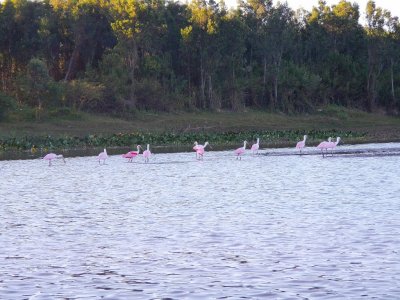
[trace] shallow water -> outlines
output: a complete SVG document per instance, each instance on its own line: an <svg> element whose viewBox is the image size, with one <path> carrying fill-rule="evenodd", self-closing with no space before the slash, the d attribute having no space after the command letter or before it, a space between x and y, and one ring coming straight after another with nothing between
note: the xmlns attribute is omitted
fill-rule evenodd
<svg viewBox="0 0 400 300"><path fill-rule="evenodd" d="M147 165L140 158L129 164L119 155L111 156L105 165L99 165L95 157L67 158L67 164L56 160L50 168L42 159L0 161L0 299L215 299L219 298L278 299L400 299L400 156L363 157L277 156L260 155L253 157L248 154L240 161L234 159L231 151L207 152L203 161L196 161L193 153L155 154ZM368 145L371 149L396 147L400 144Z"/></svg>

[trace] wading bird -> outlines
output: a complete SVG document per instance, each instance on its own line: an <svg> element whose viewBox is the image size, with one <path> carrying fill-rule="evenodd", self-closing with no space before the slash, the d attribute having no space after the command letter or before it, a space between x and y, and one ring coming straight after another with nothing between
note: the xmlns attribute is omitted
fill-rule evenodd
<svg viewBox="0 0 400 300"><path fill-rule="evenodd" d="M193 148L196 152L196 158L199 159L203 159L203 156L205 152L205 148L210 145L209 144L208 141L207 143L206 141L204 145L199 145L196 141Z"/></svg>
<svg viewBox="0 0 400 300"><path fill-rule="evenodd" d="M325 149L327 153L327 151L328 147L331 142L332 138L330 137L329 136L328 141L325 141L321 142L318 146L317 144L317 148L321 149L321 152L324 158L324 152L323 150Z"/></svg>
<svg viewBox="0 0 400 300"><path fill-rule="evenodd" d="M143 156L145 160L146 163L149 162L149 159L151 155L151 150L150 152L149 144L147 144L147 149L143 152Z"/></svg>
<svg viewBox="0 0 400 300"><path fill-rule="evenodd" d="M102 160L104 165L105 163L105 161L108 157L106 149L104 149L103 152L102 152L98 155L97 160L99 161L99 165L100 164Z"/></svg>
<svg viewBox="0 0 400 300"><path fill-rule="evenodd" d="M257 141L256 143L252 145L251 150L253 155L258 154L259 147L259 143L260 139L258 138L257 137Z"/></svg>
<svg viewBox="0 0 400 300"><path fill-rule="evenodd" d="M122 157L130 159L128 161L128 162L132 162L132 159L140 154L140 149L141 149L143 148L139 145L137 145L137 151L130 151L125 154L122 155Z"/></svg>
<svg viewBox="0 0 400 300"><path fill-rule="evenodd" d="M245 152L247 141L244 141L244 143L243 147L241 147L235 150L234 152L237 157L236 158L236 159L240 159L241 161L241 154L242 156Z"/></svg>
<svg viewBox="0 0 400 300"><path fill-rule="evenodd" d="M331 148L331 153L333 157L333 149L336 148L336 147L340 141L340 137L337 137L336 140L336 142L332 142L332 141L328 143L327 148L327 152L329 148L330 150Z"/></svg>
<svg viewBox="0 0 400 300"><path fill-rule="evenodd" d="M307 139L307 135L304 135L303 140L298 142L296 145L296 149L299 149L300 153L301 155L302 153L302 149L306 148L305 147L306 139Z"/></svg>
<svg viewBox="0 0 400 300"><path fill-rule="evenodd" d="M62 154L58 155L54 153L50 153L48 154L42 159L50 161L49 162L49 166L53 165L52 164L52 160L55 159L61 159L66 163L65 159Z"/></svg>

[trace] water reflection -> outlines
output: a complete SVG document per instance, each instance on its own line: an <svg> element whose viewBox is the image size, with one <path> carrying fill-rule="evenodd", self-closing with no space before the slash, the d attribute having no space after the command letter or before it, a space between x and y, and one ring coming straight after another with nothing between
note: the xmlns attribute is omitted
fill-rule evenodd
<svg viewBox="0 0 400 300"><path fill-rule="evenodd" d="M247 156L237 162L231 151L206 152L204 161L196 161L194 153L155 154L148 165L139 159L129 164L119 155L110 156L105 165L99 165L95 156L69 158L66 165L56 161L51 168L41 159L0 161L0 299L214 299L218 298L277 299L358 299L362 298L397 299L400 295L400 274L399 251L400 247L399 190L399 160L397 156L379 157L344 157L323 158L319 156Z"/></svg>

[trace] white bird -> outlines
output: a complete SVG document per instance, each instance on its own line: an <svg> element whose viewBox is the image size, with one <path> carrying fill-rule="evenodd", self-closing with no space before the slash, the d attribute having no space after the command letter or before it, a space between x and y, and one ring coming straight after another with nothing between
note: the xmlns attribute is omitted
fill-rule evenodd
<svg viewBox="0 0 400 300"><path fill-rule="evenodd" d="M106 149L104 149L103 152L102 152L98 155L97 160L99 161L99 165L102 159L103 163L104 165L105 163L105 161L108 157Z"/></svg>

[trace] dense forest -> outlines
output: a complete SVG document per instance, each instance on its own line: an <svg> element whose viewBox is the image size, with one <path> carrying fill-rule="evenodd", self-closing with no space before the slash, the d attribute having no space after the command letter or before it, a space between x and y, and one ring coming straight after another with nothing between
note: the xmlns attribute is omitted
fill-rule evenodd
<svg viewBox="0 0 400 300"><path fill-rule="evenodd" d="M311 12L303 10L294 11L284 3L267 0L251 0L240 2L236 8L228 9L222 0L219 4L213 0L193 0L187 3L159 0L45 0L41 1L7 0L0 3L0 118L15 110L31 110L38 119L47 111L63 113L85 111L123 116L139 110L164 111L230 110L239 111L250 108L289 113L310 112L323 105L332 104L372 111L380 110L397 115L400 109L400 24L398 18L370 1L366 4L365 25L360 25L360 6L343 0L329 7L324 1L318 1Z"/></svg>

